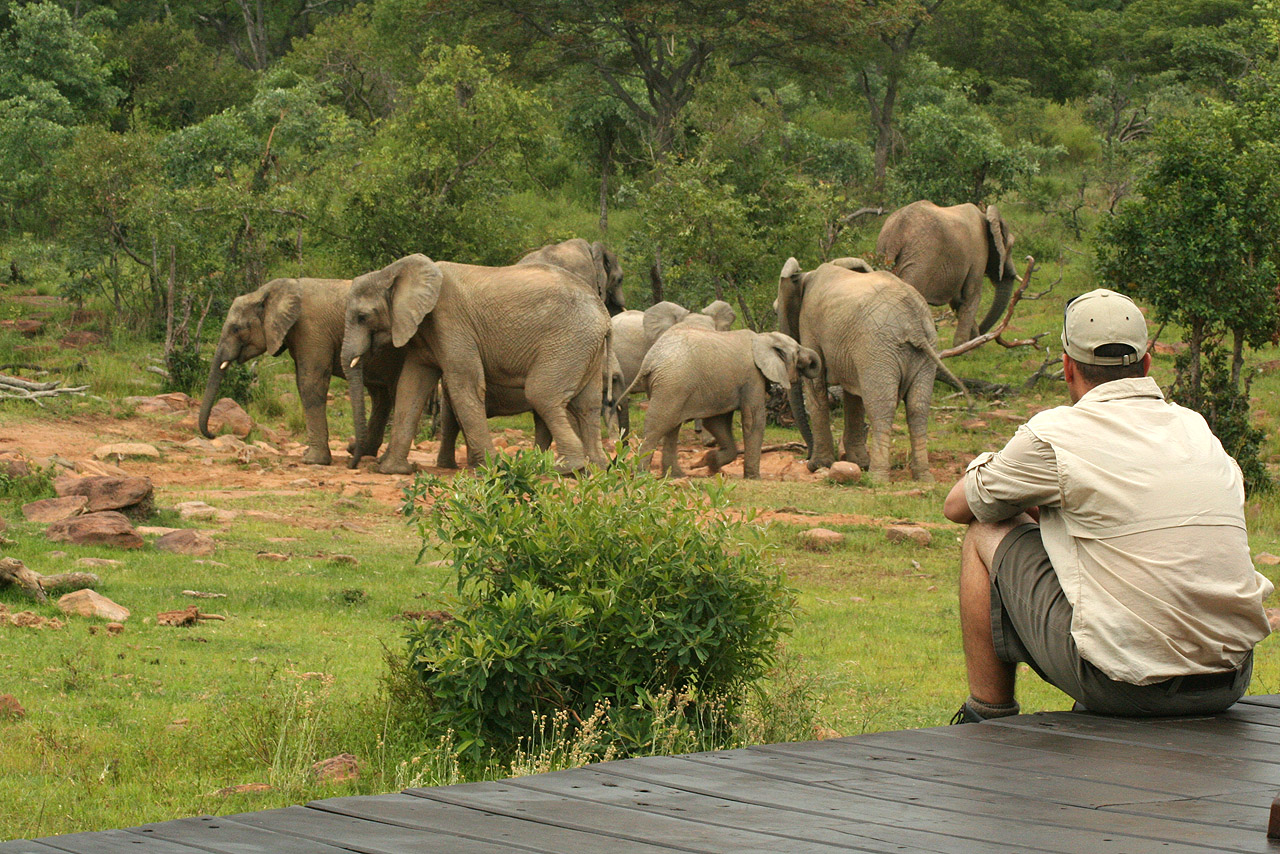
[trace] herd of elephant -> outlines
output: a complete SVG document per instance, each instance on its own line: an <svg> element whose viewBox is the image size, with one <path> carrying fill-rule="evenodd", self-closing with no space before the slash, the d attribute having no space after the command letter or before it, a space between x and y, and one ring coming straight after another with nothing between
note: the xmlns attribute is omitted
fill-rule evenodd
<svg viewBox="0 0 1280 854"><path fill-rule="evenodd" d="M811 470L834 463L827 386L842 388L845 423L841 458L861 465L873 479L888 479L890 427L899 401L906 403L912 477L930 480L926 441L928 410L937 370L964 389L939 359L930 305L950 304L957 316L957 344L989 328L1006 308L1016 277L1010 254L1012 236L994 205L983 211L971 204L943 207L919 200L888 216L876 246L888 269L878 270L859 258L842 258L805 272L793 257L783 264L775 303L779 332L732 330L736 312L721 300L696 313L667 301L643 311L626 310L618 258L602 244L573 239L536 250L509 267L483 267L410 255L353 280L278 278L232 301L214 354L198 424L204 434L227 365L286 350L292 355L307 434L306 464L331 464L326 402L332 375L348 380L355 435L349 446L351 468L379 451L389 420L392 432L377 467L383 474L411 473L408 454L429 397L441 389L441 436L437 466L455 467L456 434L463 432L472 466L494 451L486 418L533 411L537 446L546 449L554 440L561 471L608 464L601 441L600 411L615 413L623 433L629 430L629 398L635 392L649 395L641 455L662 449L662 471L679 475L675 441L682 423L699 418L718 446L706 459L715 471L739 454L732 430L733 412L741 411L745 477L758 477L769 381L786 388L797 424L808 446ZM981 323L976 320L984 277L995 284L993 304ZM365 389L372 407L366 421Z"/></svg>

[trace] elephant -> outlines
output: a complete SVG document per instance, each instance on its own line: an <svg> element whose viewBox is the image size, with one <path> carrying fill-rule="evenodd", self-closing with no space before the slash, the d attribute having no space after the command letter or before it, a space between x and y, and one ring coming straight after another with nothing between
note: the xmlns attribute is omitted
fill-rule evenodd
<svg viewBox="0 0 1280 854"><path fill-rule="evenodd" d="M949 304L958 316L954 342L958 345L990 329L1008 305L1018 276L1011 255L1013 236L995 204L988 206L985 213L972 203L941 207L922 199L897 210L887 218L878 236L876 251L891 271L919 291L931 305ZM994 283L995 291L991 306L980 324L976 320L982 296L982 280L985 275Z"/></svg>
<svg viewBox="0 0 1280 854"><path fill-rule="evenodd" d="M230 362L243 363L264 353L277 355L287 349L295 362L296 383L306 423L308 447L302 458L305 463L327 465L331 463L326 407L331 375L346 376L340 357L347 300L351 286L351 280L304 278L277 278L250 293L239 296L232 302L212 358L209 377L197 421L201 433L209 439L208 418L216 398L223 373ZM365 364L365 381L372 403L372 414L362 454L375 455L383 437L404 355L387 348L376 351Z"/></svg>
<svg viewBox="0 0 1280 854"><path fill-rule="evenodd" d="M739 455L732 428L733 411L741 411L744 446L744 477L758 479L768 396L766 379L790 389L800 376L816 377L821 369L819 354L780 332L757 333L750 330L716 331L680 323L662 335L646 355L634 384L646 384L650 400L640 454L651 453L663 443L662 470L682 477L676 454L678 431L684 421L700 417L706 429L715 437L718 449L707 454L707 461L713 473Z"/></svg>
<svg viewBox="0 0 1280 854"><path fill-rule="evenodd" d="M728 331L736 319L736 313L727 302L716 300L696 314L673 302L667 301L659 302L642 312L633 310L622 312L612 318L612 350L616 357L621 374L621 387L626 389L632 386L646 354L655 341L666 331L680 322L720 331ZM625 391L615 401L620 429L629 431L629 394Z"/></svg>
<svg viewBox="0 0 1280 854"><path fill-rule="evenodd" d="M558 244L547 245L524 256L517 264L542 263L563 268L579 276L593 287L604 303L610 317L625 311L625 299L622 291L623 273L618 257L601 242L590 243L580 238L574 238Z"/></svg>
<svg viewBox="0 0 1280 854"><path fill-rule="evenodd" d="M936 332L927 302L919 292L889 271L874 271L863 259L845 258L803 273L795 257L787 260L781 272L776 307L780 329L819 354L823 366L817 378L804 381L815 423L811 434L799 384L789 389L792 412L810 450L809 469L831 466L834 459L827 388L830 383L842 387L845 421L842 458L863 466L874 480L888 480L891 424L899 401L905 402L911 445L910 467L914 479L931 481L927 451L927 424L935 374L939 369L964 390L963 384L943 365L936 351ZM867 446L867 421L870 425L870 453Z"/></svg>
<svg viewBox="0 0 1280 854"><path fill-rule="evenodd" d="M456 419L468 437L468 462L475 466L494 451L485 416L491 386L496 397L521 394L545 423L563 459L558 467L568 473L588 464L606 465L598 425L609 318L600 299L582 286L577 276L559 267L533 263L494 268L440 261L415 253L353 280L347 304L341 362L348 368L356 434L362 448L365 434L361 360L372 350L388 345L404 351L404 365L397 385L391 437L378 469L383 473L402 474L415 470L407 458L426 399L443 377Z"/></svg>

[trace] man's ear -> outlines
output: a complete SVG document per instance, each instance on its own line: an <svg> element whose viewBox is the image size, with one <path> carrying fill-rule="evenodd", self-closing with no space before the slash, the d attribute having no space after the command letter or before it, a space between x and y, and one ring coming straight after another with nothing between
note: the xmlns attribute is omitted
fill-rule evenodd
<svg viewBox="0 0 1280 854"><path fill-rule="evenodd" d="M1063 353L1063 381L1068 384L1071 383L1074 377L1075 369L1075 362L1065 353Z"/></svg>
<svg viewBox="0 0 1280 854"><path fill-rule="evenodd" d="M1152 362L1151 353L1148 351L1144 356L1142 362L1142 374L1144 377L1149 375Z"/></svg>

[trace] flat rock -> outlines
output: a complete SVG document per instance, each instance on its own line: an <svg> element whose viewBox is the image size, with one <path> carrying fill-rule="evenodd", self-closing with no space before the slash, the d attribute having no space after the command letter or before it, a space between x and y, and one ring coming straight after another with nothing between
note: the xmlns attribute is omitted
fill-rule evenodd
<svg viewBox="0 0 1280 854"><path fill-rule="evenodd" d="M217 450L213 442L202 437L195 437L185 442L181 443L181 447L206 452L211 452Z"/></svg>
<svg viewBox="0 0 1280 854"><path fill-rule="evenodd" d="M171 413L184 412L196 406L197 402L188 395L182 392L172 392L154 396L134 396L125 398L123 402L134 406L139 412L148 413Z"/></svg>
<svg viewBox="0 0 1280 854"><path fill-rule="evenodd" d="M1273 608L1269 608L1264 610L1272 633L1273 632L1280 631L1280 609Z"/></svg>
<svg viewBox="0 0 1280 854"><path fill-rule="evenodd" d="M22 508L23 516L27 521L48 524L70 518L79 515L85 511L89 503L88 497L83 495L69 495L64 497L44 499L25 504Z"/></svg>
<svg viewBox="0 0 1280 854"><path fill-rule="evenodd" d="M886 528L886 538L891 542L897 543L904 542L913 542L922 546L929 546L932 541L932 535L928 530L916 525L893 525Z"/></svg>
<svg viewBox="0 0 1280 854"><path fill-rule="evenodd" d="M135 442L126 442L124 443L115 443L101 446L94 450L93 455L95 459L104 460L114 458L118 459L130 458L159 459L160 453L156 447L147 443Z"/></svg>
<svg viewBox="0 0 1280 854"><path fill-rule="evenodd" d="M180 517L184 519L204 519L222 522L232 521L238 516L238 512L216 508L201 501L187 501L175 505L175 509L179 512Z"/></svg>
<svg viewBox="0 0 1280 854"><path fill-rule="evenodd" d="M960 423L960 427L965 430L973 431L985 429L989 426L987 421L980 419L972 419Z"/></svg>
<svg viewBox="0 0 1280 854"><path fill-rule="evenodd" d="M211 555L216 549L216 544L210 537L198 531L189 529L181 529L164 534L154 544L157 549L174 553L201 557Z"/></svg>
<svg viewBox="0 0 1280 854"><path fill-rule="evenodd" d="M359 564L357 558L349 554L333 554L329 556L329 561L336 564L355 566Z"/></svg>
<svg viewBox="0 0 1280 854"><path fill-rule="evenodd" d="M123 561L99 558L86 557L75 560L76 565L88 568L111 568L125 565Z"/></svg>
<svg viewBox="0 0 1280 854"><path fill-rule="evenodd" d="M102 511L82 515L51 524L46 530L46 537L52 542L67 542L84 545L106 545L129 549L142 548L145 544L126 517L121 513L114 511Z"/></svg>
<svg viewBox="0 0 1280 854"><path fill-rule="evenodd" d="M829 469L826 477L828 481L840 484L854 483L860 480L862 475L862 468L854 463L846 461L836 461Z"/></svg>
<svg viewBox="0 0 1280 854"><path fill-rule="evenodd" d="M136 530L140 535L162 537L167 534L183 529L161 526L138 526Z"/></svg>
<svg viewBox="0 0 1280 854"><path fill-rule="evenodd" d="M238 453L245 450L250 447L234 435L221 435L214 439L211 443L217 451Z"/></svg>
<svg viewBox="0 0 1280 854"><path fill-rule="evenodd" d="M10 453L0 455L0 473L1 473L13 478L25 477L32 474L33 468L31 462L24 458L18 455Z"/></svg>
<svg viewBox="0 0 1280 854"><path fill-rule="evenodd" d="M59 497L84 496L89 500L84 512L90 513L107 510L120 510L146 504L153 498L153 487L149 478L138 476L121 477L99 476L78 477L65 475L54 480L54 488Z"/></svg>
<svg viewBox="0 0 1280 854"><path fill-rule="evenodd" d="M843 544L845 540L845 534L828 529L819 527L800 532L799 538L803 547L810 550L825 551Z"/></svg>
<svg viewBox="0 0 1280 854"><path fill-rule="evenodd" d="M68 615L100 618L113 622L122 623L130 617L129 610L91 589L82 589L62 596L57 603L58 608Z"/></svg>
<svg viewBox="0 0 1280 854"><path fill-rule="evenodd" d="M99 460L78 460L73 463L71 467L73 471L83 476L127 477L131 476L129 472L115 465Z"/></svg>
<svg viewBox="0 0 1280 854"><path fill-rule="evenodd" d="M261 551L256 553L255 557L260 560L275 562L285 562L289 560L289 556L285 554Z"/></svg>
<svg viewBox="0 0 1280 854"><path fill-rule="evenodd" d="M334 784L358 780L360 774L359 769L359 761L355 755L348 753L343 753L314 763L311 768L312 775L317 783L326 784Z"/></svg>
<svg viewBox="0 0 1280 854"><path fill-rule="evenodd" d="M1280 565L1280 557L1267 552L1262 552L1254 556L1253 560L1255 564L1270 566Z"/></svg>

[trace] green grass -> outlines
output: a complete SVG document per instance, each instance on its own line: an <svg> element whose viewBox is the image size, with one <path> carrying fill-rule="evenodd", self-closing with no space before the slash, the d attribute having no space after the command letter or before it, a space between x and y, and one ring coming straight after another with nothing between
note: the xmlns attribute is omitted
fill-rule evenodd
<svg viewBox="0 0 1280 854"><path fill-rule="evenodd" d="M148 549L135 552L48 544L39 527L22 521L17 500L0 501L10 543L2 551L40 572L55 572L83 556L118 558L125 566L101 570L100 592L134 611L121 636L90 632L91 622L77 618L58 631L0 627L0 693L12 693L27 708L26 718L0 721L0 839L126 826L192 814L266 809L324 796L392 791L414 780L450 780L458 770L436 743L409 742L387 719L385 649L401 650L399 613L446 607L452 579L445 569L414 563L419 544L392 507L367 498L343 499L331 483L296 495L210 499L223 510L268 510L316 527L238 517L219 537L218 567ZM921 486L903 478L908 438L899 412L892 453L895 481L880 486L762 481L734 483L733 502L744 509L869 517L870 524L822 523L848 534L845 545L821 554L799 548L799 526L774 523L767 529L774 558L800 593L786 677L813 686L821 724L844 734L944 724L965 694L955 591L961 529L944 521L940 508L949 482ZM160 349L118 334L107 346L63 352L51 336L29 340L0 329L0 361L38 362L70 380L88 380L98 398L0 404L3 435L20 436L61 418L129 414L118 398L159 391L160 377L137 370ZM976 400L972 412L937 386L929 445L933 462L953 475L978 451L997 448L1034 409L1066 402L1063 384L1046 380L1030 391ZM1077 258L1046 300L1021 303L1010 338L1043 332L1056 353L1062 301L1095 285ZM280 396L294 391L289 358L259 360L260 399L249 410L275 432L302 436L297 402L280 404ZM1041 352L988 345L949 364L959 375L1020 386L1044 358ZM1280 458L1280 352L1270 348L1250 360L1259 370L1252 392L1256 420L1268 433L1264 454L1274 470ZM1252 550L1280 553L1280 494L1250 498L1247 513ZM363 762L359 781L323 787L306 774L312 760L351 751ZM218 457L202 483L159 485L157 505L203 498L241 464ZM1258 648L1253 693L1280 692L1280 645L1269 639ZM1024 711L1066 708L1068 699L1030 674L1019 683ZM929 547L887 543L881 525L901 518L928 524L935 538ZM229 619L188 628L159 627L155 614L193 604ZM345 383L333 383L330 422L334 437L350 433ZM35 605L13 589L0 589L0 604L55 618L56 607ZM227 786L266 783L274 788L257 794L219 794ZM1154 373L1163 386L1171 380L1172 356L1158 356ZM493 428L533 429L528 415L495 421ZM1058 278L1057 268L1046 263L1031 290ZM189 599L184 589L227 593L226 599ZM262 562L257 551L288 552L287 563ZM770 428L767 443L795 440L794 432ZM355 555L358 566L334 563L329 554ZM297 476L323 481L325 472L302 469ZM352 520L368 534L329 524ZM945 321L938 336L946 346L953 327ZM1275 566L1261 569L1280 582Z"/></svg>

